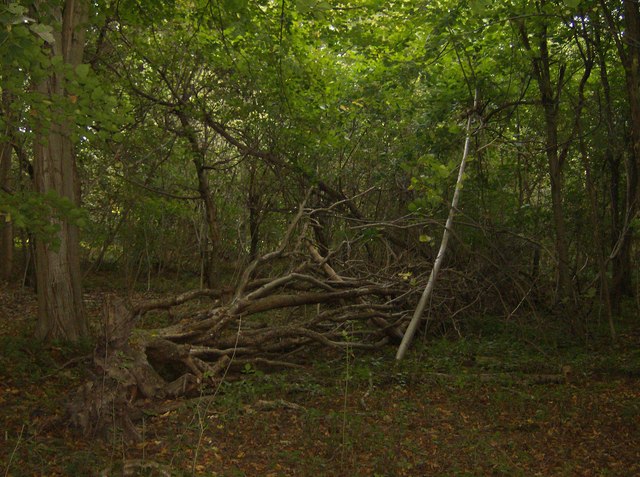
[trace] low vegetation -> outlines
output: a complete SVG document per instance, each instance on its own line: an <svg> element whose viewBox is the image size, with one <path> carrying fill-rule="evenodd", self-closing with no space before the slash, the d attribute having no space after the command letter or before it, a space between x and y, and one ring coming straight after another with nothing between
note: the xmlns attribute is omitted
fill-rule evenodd
<svg viewBox="0 0 640 477"><path fill-rule="evenodd" d="M266 372L258 365L248 365L225 377L218 386L195 397L164 401L149 409L136 426L141 440L131 444L120 431L97 440L84 438L68 425L65 396L88 378L92 345L39 347L31 337L35 306L31 293L11 288L0 294L4 310L10 310L1 322L1 359L0 418L4 425L0 445L3 476L105 475L334 476L497 475L612 476L637 475L640 470L640 355L637 344L640 333L633 318L621 325L618 344L611 346L605 323L588 323L589 335L573 340L550 320L518 322L482 316L453 324L445 322L427 336L421 336L407 359L395 364L393 346L371 351L324 349L306 357L303 368ZM89 291L93 320L99 320L100 291Z"/></svg>

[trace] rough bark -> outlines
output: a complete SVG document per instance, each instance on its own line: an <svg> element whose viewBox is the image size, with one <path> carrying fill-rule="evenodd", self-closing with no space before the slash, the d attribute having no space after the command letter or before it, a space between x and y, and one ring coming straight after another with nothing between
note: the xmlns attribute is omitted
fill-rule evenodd
<svg viewBox="0 0 640 477"><path fill-rule="evenodd" d="M65 218L56 221L60 229L58 234L59 244L53 244L39 239L36 244L36 276L39 308L36 336L45 340L62 339L76 341L86 336L88 332L84 310L81 286L79 232L77 226ZM55 107L56 102L65 101L65 80L63 74L54 73L35 87L36 91L52 103L51 120L48 124L40 124L34 144L34 179L36 191L43 194L51 192L68 199L75 205L79 205L79 184L76 167L74 148L71 138L71 120ZM54 17L62 18L61 29L55 33L56 42L49 46L51 55L61 55L67 65L74 67L82 63L85 41L85 25L88 15L89 4L84 0L67 0L60 11L54 12ZM54 7L41 2L37 5L39 11Z"/></svg>

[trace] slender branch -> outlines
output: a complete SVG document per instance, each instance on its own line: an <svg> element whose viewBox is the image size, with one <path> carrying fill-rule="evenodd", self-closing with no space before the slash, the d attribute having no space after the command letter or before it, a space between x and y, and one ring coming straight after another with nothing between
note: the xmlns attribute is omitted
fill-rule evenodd
<svg viewBox="0 0 640 477"><path fill-rule="evenodd" d="M465 145L454 193L440 248L430 275L429 279L408 327L404 335L396 355L396 360L401 360L404 356L411 343L421 321L423 313L436 281L438 273L443 261L451 231L463 181L465 167L470 148L472 118L471 114L467 120ZM477 107L478 101L478 90L476 87L474 101L474 111Z"/></svg>

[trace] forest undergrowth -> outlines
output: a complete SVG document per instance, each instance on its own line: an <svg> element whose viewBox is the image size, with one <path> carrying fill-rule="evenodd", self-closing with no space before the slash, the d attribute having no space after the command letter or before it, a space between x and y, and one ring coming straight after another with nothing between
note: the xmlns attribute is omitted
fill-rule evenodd
<svg viewBox="0 0 640 477"><path fill-rule="evenodd" d="M151 411L137 426L141 442L128 444L119 433L88 440L77 435L65 422L65 396L87 379L92 343L78 346L53 345L43 350L31 337L36 311L35 297L27 290L5 287L0 294L0 476L144 476L409 476L424 475L471 476L494 475L517 476L640 476L640 327L632 311L619 324L619 341L611 346L604 321L587 323L588 334L572 339L558 324L558 317L528 321L481 317L443 324L418 340L406 360L396 364L392 345L376 351L321 349L303 368L269 373L251 364L222 381L217 389L195 398L163 403L165 412ZM85 299L97 330L104 287L89 287Z"/></svg>

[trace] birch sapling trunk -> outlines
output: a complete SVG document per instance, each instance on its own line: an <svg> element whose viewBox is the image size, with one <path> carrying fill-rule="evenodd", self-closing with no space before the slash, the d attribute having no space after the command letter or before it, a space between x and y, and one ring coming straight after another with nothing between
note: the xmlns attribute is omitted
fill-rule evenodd
<svg viewBox="0 0 640 477"><path fill-rule="evenodd" d="M464 149L453 197L445 227L440 247L429 278L409 325L399 346L396 356L396 360L401 360L406 353L421 322L425 307L431 295L433 289L447 249L448 242L453 226L453 221L457 207L462 186L466 163L470 148L471 134L471 127L473 115L469 114L466 126L466 135ZM474 112L477 108L478 104L478 91L476 88L474 99Z"/></svg>

